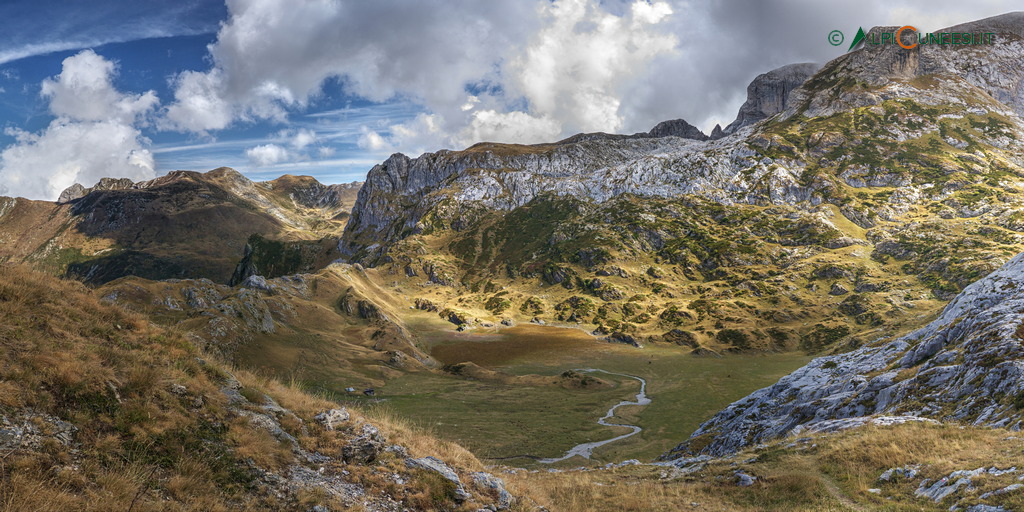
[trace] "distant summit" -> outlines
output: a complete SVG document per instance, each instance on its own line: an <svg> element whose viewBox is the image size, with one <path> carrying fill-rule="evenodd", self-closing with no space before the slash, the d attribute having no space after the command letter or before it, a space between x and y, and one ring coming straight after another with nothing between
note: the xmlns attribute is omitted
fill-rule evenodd
<svg viewBox="0 0 1024 512"><path fill-rule="evenodd" d="M722 136L730 134L743 127L753 124L785 110L791 92L800 86L820 68L819 64L811 63L800 63L787 65L757 76L747 87L747 99L740 108L735 120L721 131Z"/></svg>

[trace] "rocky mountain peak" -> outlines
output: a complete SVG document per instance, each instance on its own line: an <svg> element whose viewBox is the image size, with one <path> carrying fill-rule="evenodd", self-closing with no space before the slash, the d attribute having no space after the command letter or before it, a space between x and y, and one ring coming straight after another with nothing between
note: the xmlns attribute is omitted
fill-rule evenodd
<svg viewBox="0 0 1024 512"><path fill-rule="evenodd" d="M720 124L716 124L711 133L709 139L716 140L721 138L726 135L722 128Z"/></svg>
<svg viewBox="0 0 1024 512"><path fill-rule="evenodd" d="M649 131L650 137L657 137L674 136L696 140L707 140L708 136L703 133L699 129L682 119L675 119L661 122Z"/></svg>
<svg viewBox="0 0 1024 512"><path fill-rule="evenodd" d="M920 44L910 49L890 44L875 45L867 44L828 63L802 86L794 91L783 114L784 119L798 114L808 117L823 117L852 108L876 105L888 99L905 98L911 93L907 86L917 87L922 102L934 105L962 101L953 97L965 95L965 82L983 94L974 98L978 104L992 98L998 102L990 107L1011 109L1017 115L1024 114L1024 69L1020 65L1020 57L1024 51L1024 12L1006 14L955 26L928 31L935 33L957 32L996 33L993 44L965 45L937 44ZM878 34L895 32L899 26L873 27L868 33L869 38ZM915 35L905 31L903 38L908 44Z"/></svg>
<svg viewBox="0 0 1024 512"><path fill-rule="evenodd" d="M735 120L721 131L725 134L730 134L745 126L753 124L785 110L791 92L799 87L821 67L816 63L799 63L787 65L757 76L747 87L747 99L740 109Z"/></svg>
<svg viewBox="0 0 1024 512"><path fill-rule="evenodd" d="M100 179L93 187L87 188L80 184L76 183L64 190L60 195L57 201L58 204L64 204L80 198L94 191L115 190L122 190L131 188L136 184L128 178L109 178L105 177Z"/></svg>

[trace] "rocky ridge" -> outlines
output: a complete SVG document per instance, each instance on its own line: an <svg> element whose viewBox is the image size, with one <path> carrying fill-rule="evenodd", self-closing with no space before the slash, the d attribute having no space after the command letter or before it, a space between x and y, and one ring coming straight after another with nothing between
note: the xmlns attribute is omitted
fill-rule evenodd
<svg viewBox="0 0 1024 512"><path fill-rule="evenodd" d="M397 153L370 171L339 247L345 257L395 276L415 296L441 303L457 301L468 316L540 311L510 320L567 321L603 334L660 335L674 328L688 332L692 343L715 350L799 346L819 351L845 339L853 347L867 339L847 336L919 316L1024 250L1024 155L1020 148L1024 126L1007 91L1019 85L1012 57L1019 54L1020 15L1012 14L978 22L980 27L1012 26L991 46L902 54L890 48L863 48L831 61L782 98L813 66L798 65L758 77L740 124L756 110L768 117L711 141L669 137L595 136L530 146L482 143L462 151L441 151L412 158ZM774 337L766 329L782 324L793 331ZM991 58L992 66L977 66L979 58ZM818 304L835 308L830 312L811 310Z"/></svg>
<svg viewBox="0 0 1024 512"><path fill-rule="evenodd" d="M825 158L847 136L818 128L817 133L795 145L770 124L718 141L693 142L677 138L584 140L552 145L517 146L482 143L460 152L442 151L414 159L398 154L372 169L358 200L341 246L343 254L373 263L387 248L370 240L391 243L422 230L421 217L447 201L505 211L519 207L546 192L601 202L622 194L661 197L697 194L723 203L780 204L843 202L831 195L840 184L855 188L929 185L925 180L907 181L903 174L883 176L879 169ZM977 23L979 27L1016 27L991 48L972 47L964 52L926 47L908 55L891 48L864 48L831 61L798 88L814 67L810 65L793 65L762 75L751 84L751 97L732 126L734 132L759 118L782 112L780 128L792 128L798 113L803 118L825 118L839 112L878 106L888 101L901 110L895 126L881 136L898 142L925 139L941 130L942 119L972 115L1010 116L1005 132L977 140L989 164L989 146L1015 168L1021 160L1007 144L1021 135L1015 97L1006 91L1017 89L1020 79L1011 68L1021 50L1016 35L1024 24L1016 13ZM940 104L951 107L948 111L923 116L897 101L908 100L925 107ZM814 172L825 166L836 167L840 183ZM878 179L857 181L849 177L864 174L879 175ZM995 62L989 66L973 65L982 56ZM875 150L884 162L890 150L880 146ZM922 198L901 197L900 203L920 203ZM933 81L913 83L913 79L924 76Z"/></svg>
<svg viewBox="0 0 1024 512"><path fill-rule="evenodd" d="M66 190L57 203L3 198L0 202L0 240L10 241L0 246L0 260L29 263L42 270L99 284L130 274L151 278L209 278L228 283L250 237L256 235L285 244L306 245L327 238L322 251L301 251L299 261L286 264L272 260L275 254L257 254L263 258L256 262L268 270L279 267L281 272L297 272L322 267L339 256L334 249L360 184L324 186L311 177L284 176L271 182L254 183L233 169L221 168L206 173L175 171L155 179L136 183L126 180L104 179L89 189L78 184Z"/></svg>

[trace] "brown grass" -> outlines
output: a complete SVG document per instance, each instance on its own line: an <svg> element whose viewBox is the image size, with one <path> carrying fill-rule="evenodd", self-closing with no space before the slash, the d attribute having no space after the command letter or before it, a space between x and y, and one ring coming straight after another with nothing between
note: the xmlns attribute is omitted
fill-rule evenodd
<svg viewBox="0 0 1024 512"><path fill-rule="evenodd" d="M783 440L759 449L739 453L734 457L711 462L704 470L684 476L673 476L669 470L640 466L601 471L555 473L521 471L512 475L502 474L511 490L525 494L551 510L569 511L636 510L807 511L887 510L898 511L947 510L952 502L934 503L914 497L913 492L922 478L938 479L957 469L1019 466L1019 455L1024 448L1024 443L1009 431L952 425L908 424L895 427L868 427L835 434L815 436L810 442L794 448L786 447L792 440ZM977 503L980 494L1015 483L1017 474L999 477L985 476L972 481L977 488L965 503ZM912 465L921 466L922 475L913 481L882 484L877 477L888 468ZM1024 507L1024 496L1008 494L996 503L1011 511ZM751 487L737 487L734 472L739 469L757 477L758 481ZM883 489L882 497L866 491L879 486ZM755 456L756 462L744 462Z"/></svg>
<svg viewBox="0 0 1024 512"><path fill-rule="evenodd" d="M220 390L228 373L216 357L200 353L181 333L149 324L144 317L99 302L91 291L79 283L56 279L20 266L0 265L0 408L0 414L15 422L28 421L44 432L52 431L56 417L78 427L72 447L48 436L34 449L0 451L0 512L32 510L131 511L306 510L319 503L337 509L345 507L322 489L304 489L283 499L259 490L258 474L251 467L280 471L298 462L290 445L277 439L228 407L226 396ZM392 443L408 445L411 456L439 456L460 472L468 486L469 472L482 469L480 462L467 451L451 443L439 441L390 414L378 413L368 418L353 410L353 419L338 431L328 431L312 420L314 415L338 404L306 392L295 382L286 383L245 370L233 370L249 403L243 407L259 414L267 396L293 412L277 418L282 428L295 437L303 448L336 457L364 422L373 422ZM385 493L412 509L476 510L489 502L485 499L455 506L449 484L431 475L413 472L413 480L398 486L390 475L409 472L401 457L386 451L374 465L328 463L332 471L350 470L347 480L363 484L370 496Z"/></svg>

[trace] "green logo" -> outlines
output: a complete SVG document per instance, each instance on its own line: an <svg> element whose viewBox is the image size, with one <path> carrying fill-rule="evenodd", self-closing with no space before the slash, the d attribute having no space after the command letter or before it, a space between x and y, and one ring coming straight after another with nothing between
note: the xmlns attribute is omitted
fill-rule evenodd
<svg viewBox="0 0 1024 512"><path fill-rule="evenodd" d="M862 41L865 39L865 34L864 29L859 26L858 31L853 40L848 50L849 52Z"/></svg>
<svg viewBox="0 0 1024 512"><path fill-rule="evenodd" d="M862 27L859 28L848 49L851 51L861 44L868 45L897 45L906 49L912 49L920 45L989 45L995 42L995 33L948 32L932 33L920 33L914 26L906 25L893 32L877 33L866 33ZM842 33L834 29L829 35L829 43L837 47L842 41ZM905 31L909 37L910 41L906 43L903 37ZM837 38L832 34L838 34Z"/></svg>

